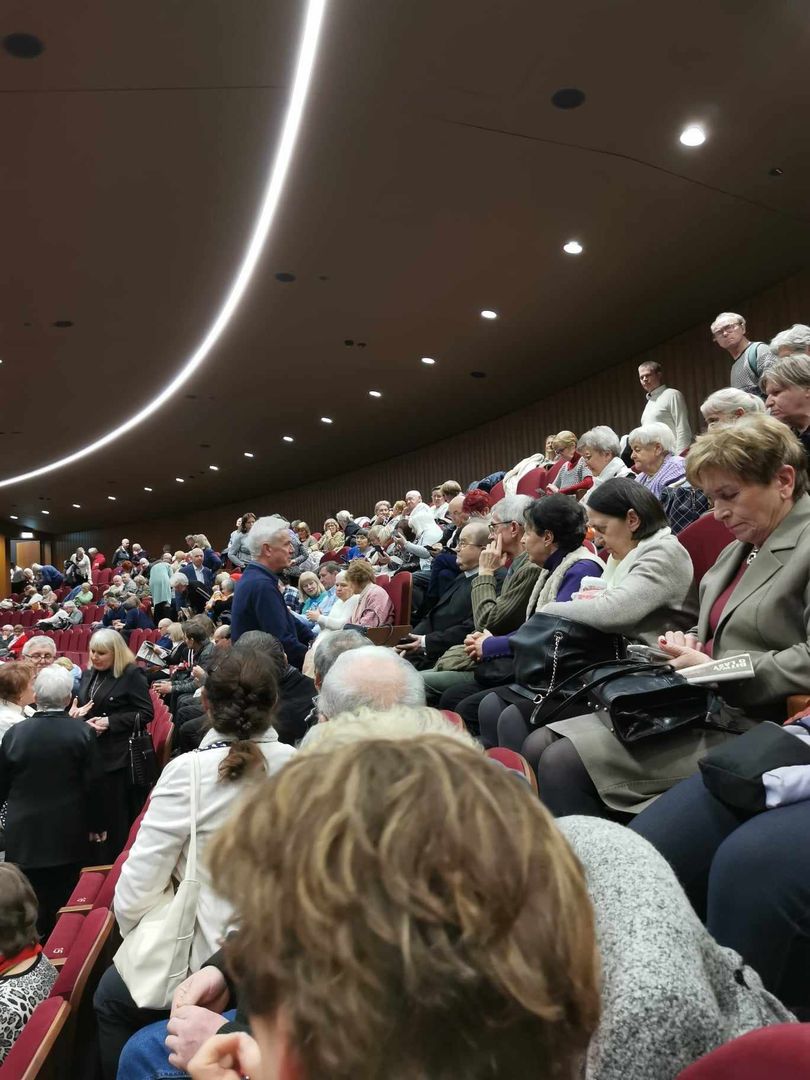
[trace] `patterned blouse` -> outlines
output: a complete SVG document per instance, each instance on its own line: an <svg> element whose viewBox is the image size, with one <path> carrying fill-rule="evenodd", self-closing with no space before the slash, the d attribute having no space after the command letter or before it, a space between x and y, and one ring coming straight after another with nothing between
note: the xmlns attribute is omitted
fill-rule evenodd
<svg viewBox="0 0 810 1080"><path fill-rule="evenodd" d="M57 971L46 957L40 954L33 966L18 974L0 976L0 1063L4 1059L38 1004L47 998L57 978Z"/></svg>

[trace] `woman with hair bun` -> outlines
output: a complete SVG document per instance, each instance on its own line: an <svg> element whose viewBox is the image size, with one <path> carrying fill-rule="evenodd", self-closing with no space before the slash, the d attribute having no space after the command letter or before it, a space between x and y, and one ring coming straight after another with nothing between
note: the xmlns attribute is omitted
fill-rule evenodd
<svg viewBox="0 0 810 1080"><path fill-rule="evenodd" d="M230 650L210 669L202 692L210 726L197 751L180 755L167 765L151 793L150 802L115 890L114 910L122 936L126 937L160 900L168 884L183 880L190 843L190 790L193 779L193 754L200 765L196 820L197 872L201 884L189 969L195 972L219 947L231 919L231 907L212 890L204 852L213 833L221 826L251 779L274 774L295 754L293 747L280 743L272 722L278 699L277 668L270 654L247 648ZM115 1077L119 1053L130 1036L153 1017L138 1010L114 965L104 975L95 996L104 1076Z"/></svg>

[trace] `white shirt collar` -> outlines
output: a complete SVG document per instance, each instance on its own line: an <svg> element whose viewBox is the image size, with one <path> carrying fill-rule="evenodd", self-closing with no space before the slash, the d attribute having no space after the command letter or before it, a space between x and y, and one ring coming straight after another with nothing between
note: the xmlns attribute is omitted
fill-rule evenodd
<svg viewBox="0 0 810 1080"><path fill-rule="evenodd" d="M651 401L656 399L661 396L664 391L668 389L667 384L663 383L656 388L652 391L647 394L647 399Z"/></svg>

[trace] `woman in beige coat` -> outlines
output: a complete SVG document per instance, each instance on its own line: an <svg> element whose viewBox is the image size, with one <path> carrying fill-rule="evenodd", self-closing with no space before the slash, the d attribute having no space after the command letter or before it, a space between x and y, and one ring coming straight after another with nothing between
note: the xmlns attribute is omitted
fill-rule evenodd
<svg viewBox="0 0 810 1080"><path fill-rule="evenodd" d="M593 713L560 721L532 733L523 745L524 754L537 763L541 797L558 817L578 812L613 817L637 813L674 784L696 772L699 760L713 747L765 719L780 721L785 717L785 698L810 688L810 509L806 460L801 444L785 425L767 416L753 416L699 437L686 460L689 480L707 493L714 503L714 512L735 538L701 582L699 618L693 632L669 631L658 640L677 669L744 652L752 656L755 678L721 684L722 704L710 727L692 727L649 739L630 747L621 744Z"/></svg>

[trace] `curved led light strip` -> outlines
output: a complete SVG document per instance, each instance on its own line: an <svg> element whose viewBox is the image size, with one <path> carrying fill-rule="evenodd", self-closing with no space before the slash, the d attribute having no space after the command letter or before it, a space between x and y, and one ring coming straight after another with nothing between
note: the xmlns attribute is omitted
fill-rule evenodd
<svg viewBox="0 0 810 1080"><path fill-rule="evenodd" d="M152 401L122 424L86 446L62 458L25 473L1 480L0 487L16 484L48 473L68 465L108 445L137 426L154 413L181 387L202 364L229 324L243 296L255 269L277 209L294 150L311 81L316 53L327 0L309 0L290 98L279 144L260 212L239 270L219 311L202 341L177 375Z"/></svg>

